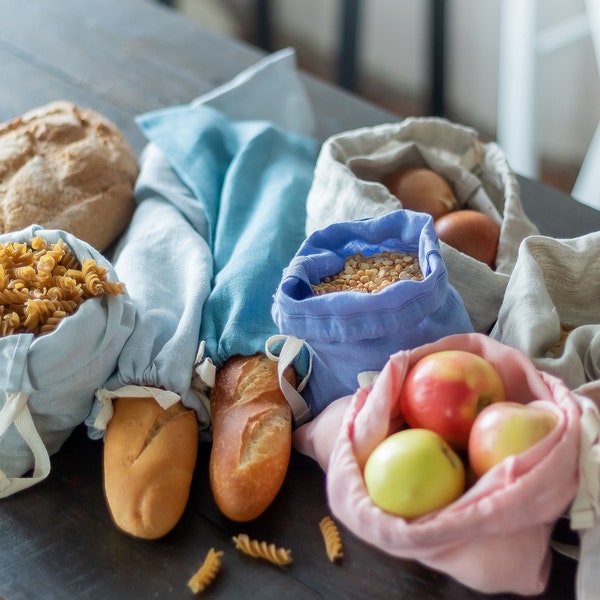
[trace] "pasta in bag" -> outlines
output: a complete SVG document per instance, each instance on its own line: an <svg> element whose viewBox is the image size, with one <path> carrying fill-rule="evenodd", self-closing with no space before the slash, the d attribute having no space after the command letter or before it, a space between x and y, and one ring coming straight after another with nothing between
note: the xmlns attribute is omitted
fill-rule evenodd
<svg viewBox="0 0 600 600"><path fill-rule="evenodd" d="M96 390L114 371L120 351L133 328L135 312L132 304L107 260L88 244L63 231L43 229L36 225L0 236L1 320L0 352L4 358L0 365L0 496L5 497L36 484L50 473L50 456L57 452L76 426L82 423L90 411ZM32 476L24 476L32 469Z"/></svg>
<svg viewBox="0 0 600 600"><path fill-rule="evenodd" d="M484 335L476 334L450 336L415 349L399 352L392 356L371 386L358 389L352 397L341 398L329 406L319 417L297 429L294 435L295 449L316 459L327 474L327 497L333 515L359 538L393 556L417 560L433 569L444 572L465 585L486 593L510 592L528 595L542 592L548 580L551 558L549 541L553 525L577 494L581 411L577 400L560 379L536 369L527 356ZM557 425L546 437L523 453L505 459L484 475L458 499L444 508L411 521L384 512L370 501L361 471L372 450L398 426L396 404L408 369L420 358L434 352L449 349L467 350L484 357L496 367L504 383L507 398L520 403L536 402L557 416Z"/></svg>
<svg viewBox="0 0 600 600"><path fill-rule="evenodd" d="M272 314L281 334L304 341L308 346L313 366L303 394L313 416L318 415L330 402L355 391L359 372L382 369L391 354L401 349L411 348L453 333L469 333L473 329L461 298L448 282L446 269L440 254L438 240L433 229L431 217L422 213L399 210L375 218L334 224L314 233L306 239L284 272L273 303ZM351 290L317 295L313 289L327 276L334 276L348 268L347 258L359 253L366 258L388 252L417 258L422 277L419 281L408 276L373 293L363 293ZM380 263L385 267L386 258Z"/></svg>

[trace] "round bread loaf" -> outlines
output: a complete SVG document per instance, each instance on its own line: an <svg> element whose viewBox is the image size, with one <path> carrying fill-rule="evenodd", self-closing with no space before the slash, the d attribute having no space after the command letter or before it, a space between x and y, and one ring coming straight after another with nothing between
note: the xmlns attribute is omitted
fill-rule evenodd
<svg viewBox="0 0 600 600"><path fill-rule="evenodd" d="M16 119L0 124L0 233L16 231L34 224L47 228L67 231L101 251L112 243L130 221L134 209L133 188L139 169L137 158L119 129L111 122L93 110L80 108L70 102L56 101L25 113Z"/></svg>

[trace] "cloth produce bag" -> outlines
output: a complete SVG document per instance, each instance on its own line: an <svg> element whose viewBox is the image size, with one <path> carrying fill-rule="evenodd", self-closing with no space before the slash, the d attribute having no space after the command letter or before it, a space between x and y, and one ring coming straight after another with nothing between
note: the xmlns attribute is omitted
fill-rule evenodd
<svg viewBox="0 0 600 600"><path fill-rule="evenodd" d="M293 443L299 451L314 458L327 473L326 484L328 502L333 515L360 539L393 556L414 560L449 575L465 585L485 593L511 592L525 595L540 594L547 584L551 562L550 537L554 522L565 512L578 491L578 463L580 444L580 404L560 379L537 369L527 355L481 334L447 336L433 343L394 354L371 385L360 388L351 396L338 399L315 419L296 430ZM504 383L507 399L522 403L534 402L557 415L557 425L545 438L520 455L508 457L485 474L457 500L440 510L411 521L384 512L370 501L361 471L372 450L399 426L397 402L408 369L420 358L436 351L449 349L467 350L484 357L496 367Z"/></svg>
<svg viewBox="0 0 600 600"><path fill-rule="evenodd" d="M569 513L572 528L580 532L581 544L577 578L577 600L590 600L596 597L600 581L597 558L600 554L600 413L600 317L598 309L600 301L600 234L595 232L572 239L558 239L542 236L531 236L522 242L514 269L509 280L496 324L490 334L493 338L525 352L538 368L559 377L571 388L583 407L581 456L580 491Z"/></svg>
<svg viewBox="0 0 600 600"><path fill-rule="evenodd" d="M140 157L140 172L135 188L136 209L130 223L115 249L113 258L115 269L121 279L128 282L128 289L137 311L135 326L119 357L117 369L97 392L97 401L87 421L89 435L94 439L102 437L113 414L112 401L117 397L153 397L164 410L179 400L187 407L196 410L200 436L207 438L210 419L203 395L192 387L192 377L198 350L198 338L203 304L209 292L212 273L212 256L206 240L207 222L202 206L180 182L157 147L149 144Z"/></svg>
<svg viewBox="0 0 600 600"><path fill-rule="evenodd" d="M495 142L483 143L474 129L436 117L416 118L345 132L330 137L322 146L315 169L314 181L307 199L307 235L332 223L381 215L402 207L401 202L380 182L389 174L401 168L420 166L428 167L443 176L452 186L460 207L473 209L486 213L502 225L494 270L441 242L440 247L448 272L449 280L462 297L476 331L487 333L494 324L510 274L515 262L519 243L527 236L539 232L522 210L518 182L501 149Z"/></svg>
<svg viewBox="0 0 600 600"><path fill-rule="evenodd" d="M91 435L100 436L111 415L111 399L116 395L140 395L136 385L166 408L179 399L197 412L201 435L211 437L208 392L214 384L215 372L231 355L264 352L266 339L278 331L270 317L271 301L282 271L304 239L307 196L318 151L313 137L314 115L296 69L294 51L284 50L258 62L229 82L186 105L165 108L141 115L136 120L149 142L144 151L136 191L137 209L131 224L117 250L115 262L118 273L127 278L139 312L135 330L120 359L118 373L107 383L90 419Z"/></svg>
<svg viewBox="0 0 600 600"><path fill-rule="evenodd" d="M472 332L473 328L461 298L450 284L430 217L422 213L398 210L377 217L333 224L311 234L302 245L285 271L275 296L272 309L273 318L281 334L304 341L308 346L312 363L312 370L303 393L313 416L318 415L331 402L355 391L359 374L364 371L381 370L392 353L433 341L450 334ZM399 281L376 293L344 291L315 295L311 286L319 283L324 277L344 271L345 258L359 252L367 256L387 251L397 251L417 254L423 277L421 281Z"/></svg>
<svg viewBox="0 0 600 600"><path fill-rule="evenodd" d="M57 452L75 428L84 421L92 407L95 390L105 382L115 369L119 355L134 327L135 309L130 297L125 294L104 294L84 300L73 313L61 318L55 329L42 335L30 333L14 333L0 338L0 349L3 359L0 364L0 497L5 497L42 481L50 472L50 456ZM106 269L106 279L115 283L118 279L112 266L106 258L86 243L64 231L44 229L34 225L21 231L0 235L0 243L14 242L27 243L38 235L51 246L62 240L79 263L92 258L101 269Z"/></svg>
<svg viewBox="0 0 600 600"><path fill-rule="evenodd" d="M596 232L572 239L556 239L540 235L529 237L520 246L517 261L507 286L496 324L490 334L495 339L525 352L538 367L563 379L571 389L600 379L600 260L600 233Z"/></svg>

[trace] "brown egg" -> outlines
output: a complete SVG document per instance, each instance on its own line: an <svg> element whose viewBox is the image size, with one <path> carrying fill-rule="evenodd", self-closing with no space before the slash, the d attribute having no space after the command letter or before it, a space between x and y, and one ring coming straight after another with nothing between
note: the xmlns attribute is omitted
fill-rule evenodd
<svg viewBox="0 0 600 600"><path fill-rule="evenodd" d="M500 225L489 216L478 211L465 209L456 211L441 217L434 222L434 227L440 240L460 251L494 268L500 233Z"/></svg>
<svg viewBox="0 0 600 600"><path fill-rule="evenodd" d="M434 220L457 208L458 204L453 191L448 182L436 172L428 168L422 167L409 167L397 171L387 176L383 182L390 192L401 201L403 208L430 214Z"/></svg>

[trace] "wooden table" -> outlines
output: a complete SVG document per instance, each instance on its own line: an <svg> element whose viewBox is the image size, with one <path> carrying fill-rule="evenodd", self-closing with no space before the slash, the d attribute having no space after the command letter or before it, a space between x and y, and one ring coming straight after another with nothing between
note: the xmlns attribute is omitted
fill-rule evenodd
<svg viewBox="0 0 600 600"><path fill-rule="evenodd" d="M393 559L362 543L342 528L345 557L339 566L327 562L317 521L327 513L323 473L310 459L294 453L285 485L272 507L259 520L242 526L228 521L218 511L212 499L207 477L208 445L202 444L188 507L177 529L160 541L146 542L132 539L118 532L111 524L102 493L101 442L91 442L80 427L52 460L52 473L47 481L23 493L0 501L0 596L3 600L69 598L136 599L191 597L186 583L212 547L226 551L223 569L214 583L204 594L206 598L311 598L370 599L383 598L470 600L488 598L413 562ZM102 112L122 129L137 152L146 143L133 122L133 116L151 109L184 103L226 81L262 56L260 51L206 31L159 4L143 0L0 0L0 121L61 97ZM600 228L600 213L579 204L567 196L532 181L521 179L523 206L545 234L567 238ZM399 118L307 76L306 85L318 115L319 134L322 138L339 131L377 124ZM241 532L293 549L294 563L282 569L244 556L234 549L230 537ZM555 554L549 588L540 598L562 600L574 597L575 562ZM514 598L506 593L492 598Z"/></svg>

